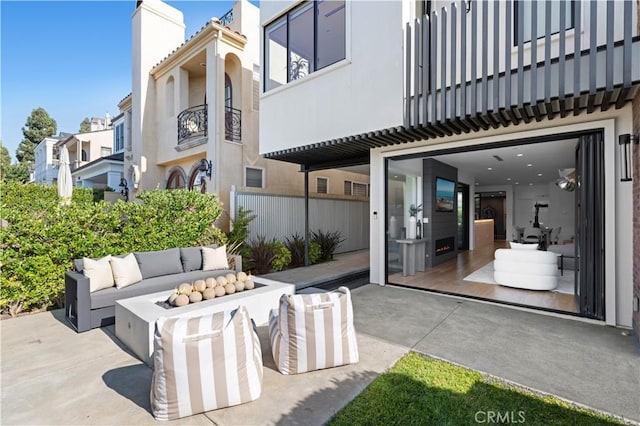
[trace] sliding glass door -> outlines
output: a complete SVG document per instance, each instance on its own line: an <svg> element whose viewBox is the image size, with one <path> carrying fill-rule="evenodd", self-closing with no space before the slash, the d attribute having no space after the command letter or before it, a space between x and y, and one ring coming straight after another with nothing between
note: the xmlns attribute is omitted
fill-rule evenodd
<svg viewBox="0 0 640 426"><path fill-rule="evenodd" d="M576 152L576 171L578 184L576 191L576 272L575 278L579 294L580 313L586 317L604 320L604 284L605 280L604 265L604 219L605 215L604 196L604 148L602 132L580 136Z"/></svg>

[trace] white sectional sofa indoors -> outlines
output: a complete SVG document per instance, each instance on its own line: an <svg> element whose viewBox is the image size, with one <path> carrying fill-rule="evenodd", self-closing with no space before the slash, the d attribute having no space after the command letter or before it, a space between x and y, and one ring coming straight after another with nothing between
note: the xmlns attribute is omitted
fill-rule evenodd
<svg viewBox="0 0 640 426"><path fill-rule="evenodd" d="M79 333L90 329L112 324L115 320L115 301L171 289L184 282L190 283L196 280L241 271L242 265L241 256L235 256L235 271L227 268L203 270L202 246L190 248L176 248L158 251L138 252L133 253L137 262L142 280L120 288L113 286L91 291L91 280L83 273L84 267L83 259L74 259L75 271L67 271L65 275L65 317ZM215 245L207 248L215 248Z"/></svg>
<svg viewBox="0 0 640 426"><path fill-rule="evenodd" d="M510 287L534 290L551 290L556 288L558 284L558 254L547 251L520 249L496 249L494 257L494 279L496 283Z"/></svg>

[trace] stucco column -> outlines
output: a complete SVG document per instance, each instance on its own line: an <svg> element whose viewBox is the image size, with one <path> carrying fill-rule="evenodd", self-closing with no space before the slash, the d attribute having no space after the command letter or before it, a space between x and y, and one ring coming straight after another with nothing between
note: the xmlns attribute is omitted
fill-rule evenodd
<svg viewBox="0 0 640 426"><path fill-rule="evenodd" d="M218 40L216 36L213 42L207 45L206 50L207 59L206 76L206 90L208 122L208 139L206 153L207 161L211 160L213 169L211 179L207 183L207 192L212 193L219 193L220 188L219 145L221 138L220 102L219 98L220 90L220 79L224 85L224 64L218 56Z"/></svg>

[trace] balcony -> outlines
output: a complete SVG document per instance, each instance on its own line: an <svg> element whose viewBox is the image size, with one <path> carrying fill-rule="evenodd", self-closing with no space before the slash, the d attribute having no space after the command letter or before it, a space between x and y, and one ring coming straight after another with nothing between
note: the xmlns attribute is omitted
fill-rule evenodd
<svg viewBox="0 0 640 426"><path fill-rule="evenodd" d="M194 140L207 137L208 120L207 117L207 104L203 104L186 109L179 114L177 119L178 131L178 145L185 144Z"/></svg>
<svg viewBox="0 0 640 426"><path fill-rule="evenodd" d="M227 12L220 18L219 19L220 24L223 26L229 26L233 21L234 20L233 9L232 9Z"/></svg>
<svg viewBox="0 0 640 426"><path fill-rule="evenodd" d="M404 128L418 136L429 138L547 119L622 107L636 95L640 81L640 67L631 65L640 58L640 39L633 28L634 2L593 1L557 2L463 2L444 7L406 25L406 60Z"/></svg>
<svg viewBox="0 0 640 426"><path fill-rule="evenodd" d="M241 141L241 110L225 106L225 139L228 140L237 142Z"/></svg>

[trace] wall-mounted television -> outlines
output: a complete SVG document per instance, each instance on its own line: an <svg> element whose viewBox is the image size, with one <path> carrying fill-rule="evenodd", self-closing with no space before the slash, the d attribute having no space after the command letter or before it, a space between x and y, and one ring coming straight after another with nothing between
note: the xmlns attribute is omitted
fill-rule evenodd
<svg viewBox="0 0 640 426"><path fill-rule="evenodd" d="M455 188L455 182L442 178L438 177L436 179L435 202L435 212L454 212Z"/></svg>

